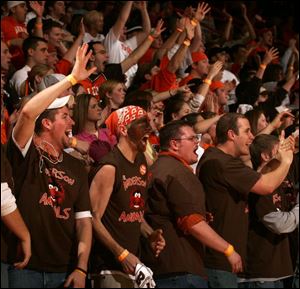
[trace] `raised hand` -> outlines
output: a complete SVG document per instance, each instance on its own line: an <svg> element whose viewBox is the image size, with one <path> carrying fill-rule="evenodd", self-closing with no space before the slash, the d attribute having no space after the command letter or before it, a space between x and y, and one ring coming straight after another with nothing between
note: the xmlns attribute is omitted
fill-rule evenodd
<svg viewBox="0 0 300 289"><path fill-rule="evenodd" d="M224 64L222 61L216 61L215 63L210 66L209 71L207 77L207 78L212 80L214 77L218 75L218 74L221 70Z"/></svg>
<svg viewBox="0 0 300 289"><path fill-rule="evenodd" d="M164 22L161 18L158 22L156 27L152 34L153 37L155 38L159 37L159 35L167 28L163 28Z"/></svg>
<svg viewBox="0 0 300 289"><path fill-rule="evenodd" d="M87 71L86 66L92 53L92 50L87 53L88 45L87 43L84 43L82 46L77 49L76 58L76 60L72 71L72 75L76 78L77 81L79 81L83 80L87 78L98 69L95 67L92 68L88 70Z"/></svg>
<svg viewBox="0 0 300 289"><path fill-rule="evenodd" d="M211 9L207 3L203 2L201 3L199 3L196 11L194 17L195 19L201 22L205 17L206 15Z"/></svg>
<svg viewBox="0 0 300 289"><path fill-rule="evenodd" d="M279 52L277 48L272 47L268 50L267 50L265 54L263 59L262 64L267 65L279 57Z"/></svg>
<svg viewBox="0 0 300 289"><path fill-rule="evenodd" d="M30 6L35 13L38 17L43 17L44 10L45 8L44 6L46 1L34 1L29 1ZM39 2L40 2L42 3L40 4Z"/></svg>

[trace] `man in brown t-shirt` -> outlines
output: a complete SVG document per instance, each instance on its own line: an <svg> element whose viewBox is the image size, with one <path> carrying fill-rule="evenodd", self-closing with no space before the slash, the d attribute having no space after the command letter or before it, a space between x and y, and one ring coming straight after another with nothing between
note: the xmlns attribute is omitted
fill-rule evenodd
<svg viewBox="0 0 300 289"><path fill-rule="evenodd" d="M144 221L144 213L147 197L146 192L148 169L144 153L146 149L146 145L151 129L146 113L143 109L137 106L127 106L113 112L108 118L106 122L109 129L117 134L118 140L117 146L101 160L99 165L91 174L93 178L91 183L90 192L93 215L93 226L95 233L95 242L91 256L92 277L95 288L132 288L138 286L141 278L134 277L137 265L142 263L139 259L139 243L142 235L149 240L153 256L158 256L165 244L160 228L154 232Z"/></svg>
<svg viewBox="0 0 300 289"><path fill-rule="evenodd" d="M249 155L249 147L252 142L253 138L248 120L242 114L232 113L228 113L220 118L217 124L216 130L217 146L206 150L199 163L197 169L197 174L204 187L206 199L206 209L212 216L211 226L214 230L231 243L242 258L245 264L248 229L248 210L247 205L248 195L250 191L260 195L267 195L272 193L282 182L286 176L294 154L289 150L280 152L280 164L277 169L267 174L261 175L252 169L244 165L240 158L242 156ZM209 280L209 285L213 288L237 288L237 276L231 270L223 255L207 247L206 253L205 264L207 269Z"/></svg>
<svg viewBox="0 0 300 289"><path fill-rule="evenodd" d="M178 120L169 123L160 130L160 138L161 152L158 159L150 169L149 187L148 191L149 197L147 204L146 219L153 228L162 228L165 234L167 245L157 260L152 259L146 247L144 257L148 262L152 262L151 268L153 268L157 285L162 288L176 287L193 288L207 288L206 276L203 264L203 244L227 256L227 263L235 273L242 270L242 264L240 256L234 251L232 246L217 234L206 222L205 197L202 185L194 174L190 165L198 161L197 150L199 141L192 127L182 120Z"/></svg>
<svg viewBox="0 0 300 289"><path fill-rule="evenodd" d="M67 135L71 130L74 122L70 117L69 110L66 105L70 96L59 97L66 90L79 81L88 77L95 69L86 70L85 67L91 53L87 53L87 45L85 44L77 50L76 60L72 73L64 79L40 92L26 103L20 114L8 144L8 157L12 166L15 185L15 191L18 207L31 234L32 246L32 255L26 268L20 271L14 268L9 271L10 288L36 288L51 287L55 288L63 285L67 287L84 288L87 274L87 268L92 236L92 229L87 176L79 161L70 156L63 151L68 144L69 139ZM17 248L10 243L10 262L15 264L20 258Z"/></svg>

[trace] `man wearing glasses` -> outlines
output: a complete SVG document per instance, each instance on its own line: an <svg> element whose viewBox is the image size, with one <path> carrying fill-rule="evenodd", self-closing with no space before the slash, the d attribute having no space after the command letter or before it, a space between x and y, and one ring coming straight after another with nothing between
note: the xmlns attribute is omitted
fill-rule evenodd
<svg viewBox="0 0 300 289"><path fill-rule="evenodd" d="M178 120L169 123L160 130L160 138L161 152L158 159L150 169L150 175L146 213L146 221L154 228L163 228L167 246L155 262L147 248L144 248L144 256L146 264L151 264L157 286L163 288L183 286L185 288L207 288L203 263L203 245L208 246L225 255L232 268L233 272L240 272L242 268L241 258L231 245L223 239L206 223L205 200L202 184L194 174L190 165L196 162L198 157L196 153L199 140L192 127L182 120Z"/></svg>

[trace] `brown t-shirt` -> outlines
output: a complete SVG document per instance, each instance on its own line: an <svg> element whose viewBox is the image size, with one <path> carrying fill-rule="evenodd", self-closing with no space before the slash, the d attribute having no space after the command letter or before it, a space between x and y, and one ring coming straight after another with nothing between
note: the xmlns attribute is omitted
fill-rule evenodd
<svg viewBox="0 0 300 289"><path fill-rule="evenodd" d="M134 163L128 161L116 146L113 150L103 157L97 169L90 174L94 175L105 165L110 165L114 166L116 170L114 187L107 206L102 218L102 222L115 241L134 255L139 256L139 242L141 235L140 227L144 214L144 208L146 200L147 166L146 160L143 153L138 153ZM91 257L92 272L96 273L102 270L108 269L113 270L122 270L121 266L109 249L102 244L100 240L96 239L92 250Z"/></svg>
<svg viewBox="0 0 300 289"><path fill-rule="evenodd" d="M245 265L248 228L248 215L247 198L250 190L260 177L260 174L245 165L239 158L235 158L215 147L211 147L206 150L201 159L197 167L197 174L204 187L206 202L206 208L208 212L212 214L213 219L210 224L213 229L228 242L233 245L235 249L241 256ZM231 267L225 255L207 247L206 250L205 264L207 268L222 270L231 272Z"/></svg>
<svg viewBox="0 0 300 289"><path fill-rule="evenodd" d="M289 204L286 193L285 182L271 195L261 196L251 193L249 196L249 229L248 242L246 278L278 278L293 275L293 269L289 244L289 234L278 234L274 233L263 224L262 221L263 217L268 214L274 212L278 209L282 211L289 211Z"/></svg>
<svg viewBox="0 0 300 289"><path fill-rule="evenodd" d="M32 255L27 267L29 269L50 272L67 272L69 267L73 265L77 255L77 240L75 226L75 212L90 211L90 204L87 177L85 170L81 163L76 159L64 152L63 155L63 161L56 164L53 164L43 157L41 157L32 141L24 159L24 157L11 138L8 143L8 155L13 171L13 175L15 183L15 194L20 212L31 234ZM9 249L9 256L11 261L14 262L19 258L16 255L16 247L12 244Z"/></svg>
<svg viewBox="0 0 300 289"><path fill-rule="evenodd" d="M146 211L146 220L153 229L157 229L161 228L163 231L163 235L166 241L166 246L157 259L152 254L146 247L143 255L145 262L153 271L155 275L162 275L178 273L189 273L199 275L205 277L203 262L203 249L201 243L192 236L184 234L184 232L177 227L177 218L195 214L199 214L205 217L205 201L203 189L201 184L195 175L177 159L171 156L159 156L158 160L154 163L150 170L147 208Z"/></svg>

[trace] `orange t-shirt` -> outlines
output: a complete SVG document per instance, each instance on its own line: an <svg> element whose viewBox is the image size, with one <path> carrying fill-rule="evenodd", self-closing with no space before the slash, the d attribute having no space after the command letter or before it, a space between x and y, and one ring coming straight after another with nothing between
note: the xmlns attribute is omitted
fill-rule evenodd
<svg viewBox="0 0 300 289"><path fill-rule="evenodd" d="M1 30L3 37L3 41L6 42L13 39L21 38L26 39L28 36L28 34L26 26L24 23L20 23L11 16L6 16L1 19ZM25 61L23 52L21 47L17 46L10 46L9 49L12 56L12 62L17 70L21 68L25 65Z"/></svg>
<svg viewBox="0 0 300 289"><path fill-rule="evenodd" d="M93 81L90 79L89 78L79 82L79 84L80 84L84 87L88 94L92 94L99 102L100 98L99 91L99 86L107 80L104 74L99 74L99 76Z"/></svg>

